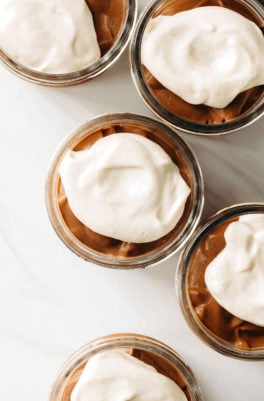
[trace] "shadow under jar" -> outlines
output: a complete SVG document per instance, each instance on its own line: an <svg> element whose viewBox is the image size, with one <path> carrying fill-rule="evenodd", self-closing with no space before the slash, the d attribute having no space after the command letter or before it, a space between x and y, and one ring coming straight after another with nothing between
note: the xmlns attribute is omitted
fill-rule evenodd
<svg viewBox="0 0 264 401"><path fill-rule="evenodd" d="M208 288L205 281L205 272L208 266L226 247L226 241L225 232L231 223L237 222L240 216L246 216L254 214L264 214L264 204L258 203L245 203L236 205L223 209L208 219L200 225L191 238L181 255L178 264L176 276L176 286L182 311L185 318L188 324L195 334L204 342L215 350L225 355L240 359L257 360L264 360L264 327L254 324L236 316L229 312L220 305L211 293ZM243 290L232 299L243 297ZM233 263L233 269L237 269L238 262L236 259ZM253 242L248 240L244 246L253 246ZM237 234L241 237L243 234L241 231ZM241 251L237 248L237 254Z"/></svg>
<svg viewBox="0 0 264 401"><path fill-rule="evenodd" d="M110 335L97 339L87 344L77 351L67 360L58 373L50 392L49 401L70 401L72 392L79 379L84 367L90 358L105 351L114 350L119 350L124 352L155 368L158 372L174 381L183 391L188 401L202 401L203 399L199 386L193 373L190 368L173 349L153 338L137 334L131 334L123 333Z"/></svg>
<svg viewBox="0 0 264 401"><path fill-rule="evenodd" d="M187 240L199 222L203 207L203 181L199 165L194 155L187 144L170 128L164 124L148 117L129 113L115 113L100 116L93 119L79 127L59 148L52 161L46 184L46 203L49 216L54 229L62 240L71 250L84 259L106 267L129 269L139 267L145 267L159 262L178 250ZM156 240L143 243L126 242L95 233L76 218L71 209L62 184L59 172L60 165L68 150L79 151L88 149L100 139L113 134L121 134L130 133L142 136L158 144L170 157L174 163L178 166L181 176L190 189L190 193L186 201L183 213L176 225L168 234ZM127 221L128 226L133 222Z"/></svg>
<svg viewBox="0 0 264 401"><path fill-rule="evenodd" d="M262 2L255 0L181 0L177 1L167 0L156 0L148 5L143 11L137 24L131 43L130 51L131 69L132 76L136 87L140 95L152 111L162 119L176 128L188 133L202 135L217 135L230 133L246 126L252 123L262 116L264 112L264 85L254 87L243 92L237 95L233 101L223 108L212 107L202 104L193 104L189 103L162 85L142 63L141 51L144 34L152 18L159 16L172 15L199 7L208 6L215 6L224 7L229 9L235 11L255 23L263 33L264 29L264 8ZM152 57L158 57L154 53Z"/></svg>
<svg viewBox="0 0 264 401"><path fill-rule="evenodd" d="M109 0L107 1L85 0L92 14L96 34L101 53L101 58L94 63L77 71L62 73L53 73L39 72L17 62L10 57L3 50L0 43L0 60L4 66L19 77L31 82L47 86L62 87L76 85L87 81L95 77L103 72L116 62L126 47L129 41L133 31L136 19L137 5L135 0Z"/></svg>

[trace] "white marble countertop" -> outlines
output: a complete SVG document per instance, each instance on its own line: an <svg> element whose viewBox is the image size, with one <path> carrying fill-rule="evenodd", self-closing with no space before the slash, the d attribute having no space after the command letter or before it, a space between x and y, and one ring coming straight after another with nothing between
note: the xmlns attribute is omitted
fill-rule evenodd
<svg viewBox="0 0 264 401"><path fill-rule="evenodd" d="M46 401L52 381L61 365L68 356L85 343L95 338L117 332L132 332L153 336L174 348L192 368L201 386L205 401L264 401L264 362L246 362L225 357L212 350L195 337L185 323L180 310L174 287L174 279L177 255L154 267L133 271L115 271L96 266L82 260L66 249L53 230L46 212L44 196L44 185L48 167L54 150L65 136L82 122L96 115L107 112L130 111L153 116L139 97L130 76L127 50L118 62L109 70L92 81L75 87L59 89L43 87L27 83L0 66L1 131L0 160L0 329L0 372L1 377L0 400ZM215 138L197 137L182 133L183 138L191 145L200 162L205 180L205 201L204 217L227 205L247 201L264 201L264 118L238 133ZM146 0L139 2L141 7L146 4Z"/></svg>

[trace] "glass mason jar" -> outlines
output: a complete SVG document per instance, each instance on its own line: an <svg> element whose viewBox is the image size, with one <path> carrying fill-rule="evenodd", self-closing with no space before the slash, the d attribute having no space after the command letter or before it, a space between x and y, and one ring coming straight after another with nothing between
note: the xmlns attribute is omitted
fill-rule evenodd
<svg viewBox="0 0 264 401"><path fill-rule="evenodd" d="M103 351L117 349L128 353L146 363L150 364L162 374L172 379L181 387L189 401L202 401L203 399L200 388L194 375L190 368L173 349L155 339L143 335L122 333L110 335L97 339L88 343L74 353L64 364L59 371L52 386L49 397L49 401L70 401L71 392L76 384L85 365L91 357Z"/></svg>
<svg viewBox="0 0 264 401"><path fill-rule="evenodd" d="M227 356L249 360L264 360L264 327L258 326L237 317L233 315L220 306L208 290L205 281L204 276L206 268L211 261L223 250L226 244L224 236L224 233L229 224L237 220L240 216L250 214L260 214L264 213L264 203L246 203L231 206L221 210L203 222L194 233L183 251L179 259L176 275L176 287L182 311L187 323L194 333L204 342L215 350Z"/></svg>
<svg viewBox="0 0 264 401"><path fill-rule="evenodd" d="M160 15L170 15L200 6L219 6L219 0L205 0L201 2L197 0L191 0L187 2L178 2L170 0L156 0L149 3L143 11L139 19L131 41L130 51L131 71L133 80L139 94L145 102L148 107L160 118L174 127L188 133L200 135L217 135L230 133L247 126L255 121L263 115L264 111L264 94L263 85L249 90L237 96L229 105L222 109L215 108L203 105L191 105L167 89L157 81L142 63L141 58L141 51L144 33L151 19ZM264 7L262 2L257 0L223 0L223 6L234 10L256 23L263 32L264 22Z"/></svg>
<svg viewBox="0 0 264 401"><path fill-rule="evenodd" d="M10 57L0 47L0 60L5 67L18 76L30 82L47 86L62 87L76 85L87 81L95 77L103 72L116 62L126 47L131 37L136 20L137 8L137 4L135 0L117 0L117 6L113 8L111 3L108 10L103 1L94 2L90 0L86 0L93 15L94 23L98 41L101 52L101 58L96 62L89 66L77 71L66 73L51 74L51 73L40 72L27 67L16 62ZM105 21L102 17L102 12L100 2L104 9L104 13L109 13L108 17L109 28L113 37L111 42L109 38L109 32L104 32L104 28ZM118 14L114 16L113 12Z"/></svg>
<svg viewBox="0 0 264 401"><path fill-rule="evenodd" d="M203 189L203 179L197 159L186 143L168 126L158 121L142 115L127 113L113 113L96 117L80 126L60 145L52 160L46 183L46 205L51 222L60 239L76 254L87 260L106 267L129 269L152 265L166 258L180 248L188 239L198 223L202 212L204 200ZM68 150L81 150L89 147L100 138L115 133L122 135L122 131L144 136L160 145L169 155L179 168L182 177L190 188L190 194L186 202L182 216L172 231L158 240L141 244L124 242L97 234L90 230L76 219L65 201L65 194L60 179L59 168L62 160Z"/></svg>

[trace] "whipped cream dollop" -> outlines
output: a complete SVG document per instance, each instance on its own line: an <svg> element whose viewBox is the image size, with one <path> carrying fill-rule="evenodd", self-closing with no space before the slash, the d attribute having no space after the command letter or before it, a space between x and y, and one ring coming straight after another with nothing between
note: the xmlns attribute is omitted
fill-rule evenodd
<svg viewBox="0 0 264 401"><path fill-rule="evenodd" d="M187 401L187 398L181 389L174 381L163 375L157 372L155 368L124 352L120 350L110 350L94 355L87 363L78 381L71 394L71 401L85 401L89 400L96 401L127 401L131 400L136 401Z"/></svg>
<svg viewBox="0 0 264 401"><path fill-rule="evenodd" d="M187 102L193 104L203 104L221 109L226 106L240 93L250 88L264 84L264 37L257 25L236 12L226 8L215 6L205 6L177 13L171 16L159 16L151 20L147 27L142 40L141 61L161 84Z"/></svg>
<svg viewBox="0 0 264 401"><path fill-rule="evenodd" d="M226 246L208 266L205 273L205 281L209 291L219 304L228 311L239 318L260 326L264 326L264 214L251 214L240 216L238 221L233 222L229 225L224 234Z"/></svg>
<svg viewBox="0 0 264 401"><path fill-rule="evenodd" d="M86 67L94 63L100 59L100 49L98 44L92 16L91 12L85 0L0 0L0 47L11 59L27 67L41 72L58 74L73 72Z"/></svg>
<svg viewBox="0 0 264 401"><path fill-rule="evenodd" d="M127 242L142 243L152 241L162 237L174 228L182 215L190 189L180 175L179 169L162 147L154 142L140 135L128 133L113 134L100 139L89 148L78 152L68 151L62 161L59 170L64 190L73 213L81 222L96 233Z"/></svg>

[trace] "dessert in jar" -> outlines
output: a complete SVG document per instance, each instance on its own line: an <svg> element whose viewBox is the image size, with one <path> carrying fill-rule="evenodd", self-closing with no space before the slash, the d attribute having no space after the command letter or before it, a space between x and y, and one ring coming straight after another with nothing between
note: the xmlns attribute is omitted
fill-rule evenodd
<svg viewBox="0 0 264 401"><path fill-rule="evenodd" d="M246 359L264 359L264 215L264 204L241 204L224 209L207 220L193 235L188 245L180 257L177 275L177 284L182 311L189 325L200 338L216 350L226 355Z"/></svg>
<svg viewBox="0 0 264 401"><path fill-rule="evenodd" d="M198 223L203 208L203 181L197 160L187 145L175 132L165 125L150 118L134 114L125 113L104 115L95 118L80 127L60 146L51 164L46 186L47 209L52 223L57 233L67 246L77 254L85 259L107 267L122 268L144 267L162 260L180 248L192 233Z"/></svg>
<svg viewBox="0 0 264 401"><path fill-rule="evenodd" d="M0 5L0 60L12 71L20 76L33 82L54 86L59 86L76 84L94 77L102 72L112 64L121 54L129 40L135 22L136 6L134 0L112 0L107 2L90 0L77 0L73 2L69 0L40 0L36 1L30 0L3 0Z"/></svg>
<svg viewBox="0 0 264 401"><path fill-rule="evenodd" d="M158 0L146 7L139 21L132 40L131 49L132 74L136 87L149 107L160 117L172 125L189 133L204 134L216 134L227 133L248 125L263 114L264 105L264 38L263 34L264 22L264 11L263 4L251 0L243 1L238 0L224 1L215 0L199 2L195 0L185 1Z"/></svg>
<svg viewBox="0 0 264 401"><path fill-rule="evenodd" d="M104 337L87 344L68 359L57 376L51 390L49 401L80 401L84 399L102 400L117 399L149 400L184 401L202 401L201 391L191 370L173 350L164 344L152 338L134 334L116 334Z"/></svg>

